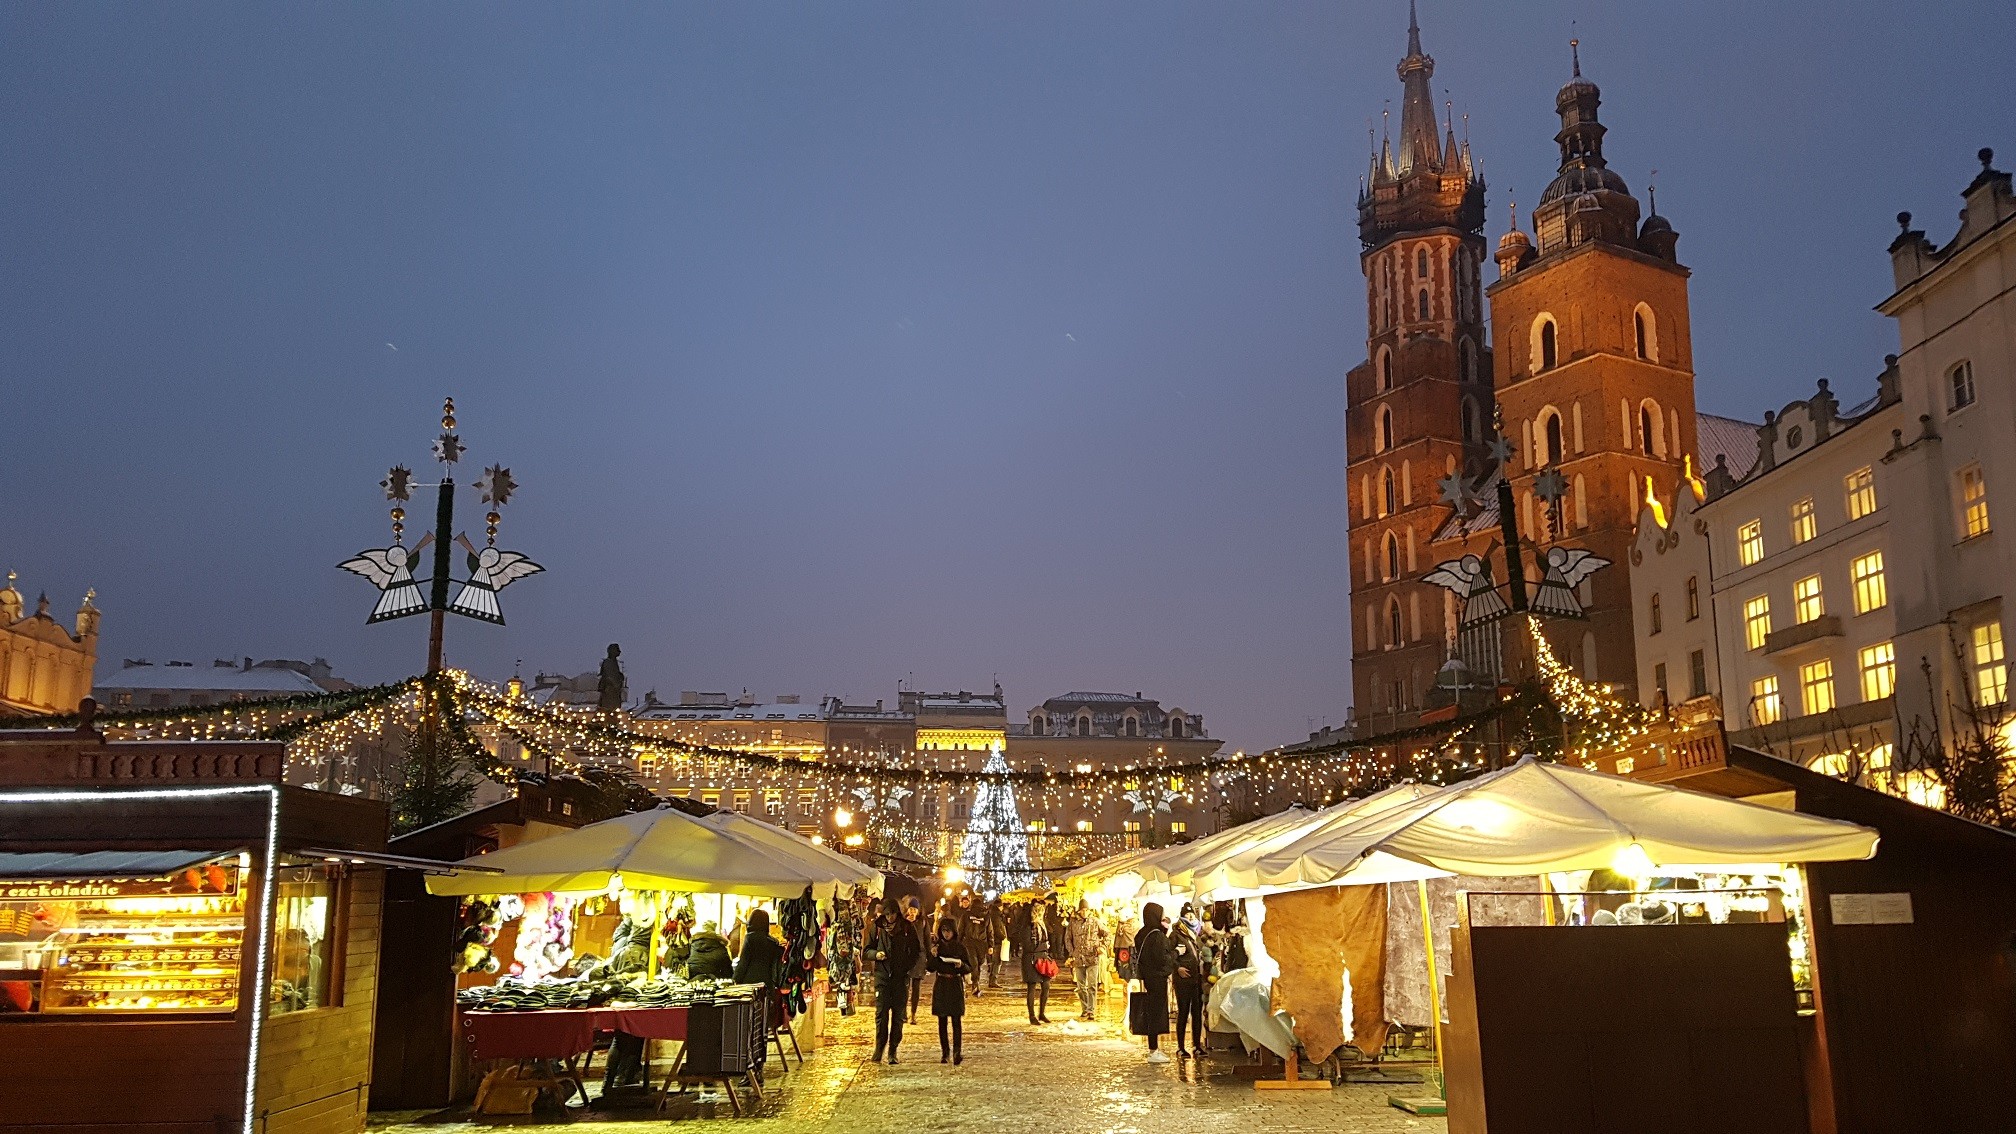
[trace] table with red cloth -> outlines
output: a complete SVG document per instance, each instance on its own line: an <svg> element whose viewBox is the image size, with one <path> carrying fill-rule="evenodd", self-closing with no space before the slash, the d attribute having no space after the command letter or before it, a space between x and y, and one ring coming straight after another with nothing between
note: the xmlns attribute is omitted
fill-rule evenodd
<svg viewBox="0 0 2016 1134"><path fill-rule="evenodd" d="M514 1011L465 1010L461 1014L462 1027L476 1060L569 1059L591 1051L597 1031L617 1031L647 1039L682 1041L687 1037L688 1008L682 1007L616 1007Z"/></svg>

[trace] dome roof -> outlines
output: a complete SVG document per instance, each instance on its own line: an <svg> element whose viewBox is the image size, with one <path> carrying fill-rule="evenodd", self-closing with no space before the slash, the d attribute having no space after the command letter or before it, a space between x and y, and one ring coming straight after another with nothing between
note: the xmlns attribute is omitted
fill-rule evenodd
<svg viewBox="0 0 2016 1134"><path fill-rule="evenodd" d="M1558 91L1556 101L1557 111L1566 109L1584 97L1600 97L1600 88L1593 82L1580 76L1579 72Z"/></svg>
<svg viewBox="0 0 2016 1134"><path fill-rule="evenodd" d="M1562 170L1543 192L1540 202L1543 206L1563 198L1603 190L1628 195L1629 191L1623 178L1607 168L1577 166Z"/></svg>
<svg viewBox="0 0 2016 1134"><path fill-rule="evenodd" d="M1665 218L1655 213L1647 218L1641 228L1641 235L1657 233L1669 233L1674 231L1669 221Z"/></svg>
<svg viewBox="0 0 2016 1134"><path fill-rule="evenodd" d="M1513 250L1522 250L1531 248L1531 241L1525 233L1517 228L1513 228L1501 236L1497 245L1497 252L1501 255Z"/></svg>

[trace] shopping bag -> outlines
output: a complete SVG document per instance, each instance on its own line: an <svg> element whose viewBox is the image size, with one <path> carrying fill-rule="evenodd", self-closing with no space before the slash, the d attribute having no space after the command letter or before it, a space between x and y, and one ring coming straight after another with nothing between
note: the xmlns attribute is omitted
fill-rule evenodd
<svg viewBox="0 0 2016 1134"><path fill-rule="evenodd" d="M1128 994L1128 1011L1129 1029L1132 1034L1145 1036L1162 1034L1167 1031L1166 1002L1153 1001L1145 990L1131 988ZM1156 1019L1158 1012L1164 1017L1160 1020Z"/></svg>

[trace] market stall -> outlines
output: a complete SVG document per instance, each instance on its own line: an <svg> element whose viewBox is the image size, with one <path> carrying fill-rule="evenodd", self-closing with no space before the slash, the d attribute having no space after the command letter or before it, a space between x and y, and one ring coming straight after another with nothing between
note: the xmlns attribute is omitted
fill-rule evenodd
<svg viewBox="0 0 2016 1134"><path fill-rule="evenodd" d="M465 896L466 953L459 963L474 974L460 995L462 1032L478 1057L517 1064L493 1072L492 1086L527 1082L526 1060L562 1060L563 1068L538 1083L560 1095L585 1094L576 1060L591 1054L598 1030L642 1040L681 1042L681 1057L666 1082L740 1080L759 1093L765 1042L787 1026L790 1010L805 1008L820 931L815 894L837 899L857 889L880 892L880 874L795 835L727 811L698 814L663 805L468 859L492 872L481 877L429 879L430 893ZM765 950L760 980L736 982L730 972L730 940L741 940L747 926L783 938ZM604 1083L632 1075L648 1058L617 1040ZM745 959L757 945L753 938L740 944Z"/></svg>

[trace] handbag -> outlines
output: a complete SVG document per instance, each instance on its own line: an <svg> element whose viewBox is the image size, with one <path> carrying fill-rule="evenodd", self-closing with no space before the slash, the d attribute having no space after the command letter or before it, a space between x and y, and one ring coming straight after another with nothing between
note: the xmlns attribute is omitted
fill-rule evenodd
<svg viewBox="0 0 2016 1134"><path fill-rule="evenodd" d="M1151 1000L1145 989L1137 987L1139 982L1131 981L1127 995L1129 1031L1135 1035L1160 1035L1167 1031L1166 1001L1161 1007L1164 1019L1156 1020L1156 1005Z"/></svg>
<svg viewBox="0 0 2016 1134"><path fill-rule="evenodd" d="M1034 966L1037 973L1046 980L1056 977L1060 970L1057 961L1045 956L1036 959Z"/></svg>

